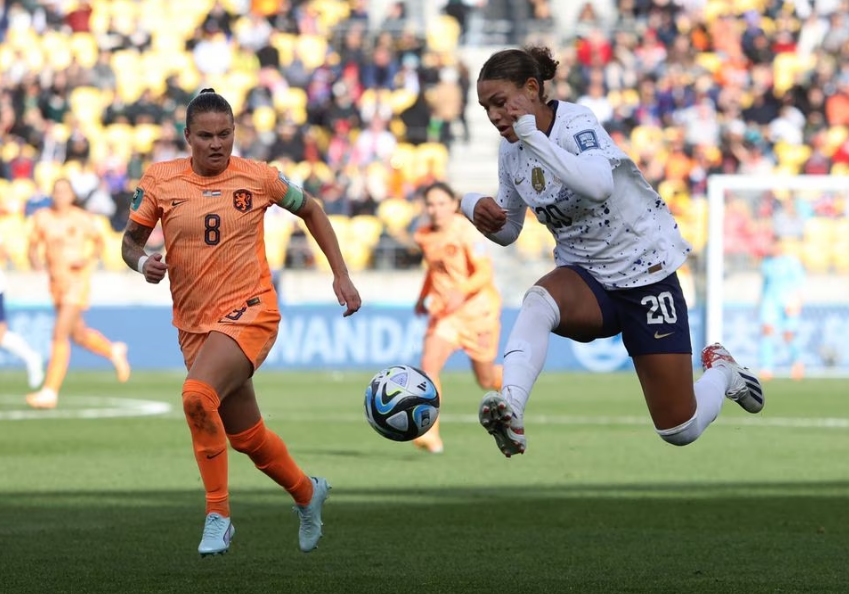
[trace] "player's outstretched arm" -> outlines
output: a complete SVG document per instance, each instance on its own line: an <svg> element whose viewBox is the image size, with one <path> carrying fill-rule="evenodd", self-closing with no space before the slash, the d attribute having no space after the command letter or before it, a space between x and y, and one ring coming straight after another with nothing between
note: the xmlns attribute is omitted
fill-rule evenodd
<svg viewBox="0 0 849 594"><path fill-rule="evenodd" d="M304 220L305 225L318 244L327 259L334 276L333 288L340 305L347 306L343 316L347 317L359 310L361 306L361 298L349 275L335 232L326 214L319 204L304 192L304 204L295 214Z"/></svg>
<svg viewBox="0 0 849 594"><path fill-rule="evenodd" d="M122 246L122 257L127 266L143 274L147 283L158 284L164 277L168 268L166 263L162 261L162 256L159 252L148 256L144 249L153 228L140 224L130 219L123 235Z"/></svg>

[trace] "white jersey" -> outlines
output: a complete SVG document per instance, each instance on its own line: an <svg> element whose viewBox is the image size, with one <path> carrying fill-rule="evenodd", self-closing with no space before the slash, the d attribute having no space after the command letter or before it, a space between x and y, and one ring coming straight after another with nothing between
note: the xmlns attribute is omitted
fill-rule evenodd
<svg viewBox="0 0 849 594"><path fill-rule="evenodd" d="M545 224L556 240L554 255L557 266L577 265L585 269L607 289L612 290L643 286L663 279L684 263L692 247L682 238L675 220L665 203L645 179L633 161L613 141L590 110L582 106L565 102L552 102L556 114L547 139L538 130L515 143L502 140L499 157L499 189L496 201L513 217L518 216L521 225L527 204L541 223ZM575 188L584 188L595 179L591 169L584 168L574 156L602 155L612 169L613 191L602 200L590 198Z"/></svg>

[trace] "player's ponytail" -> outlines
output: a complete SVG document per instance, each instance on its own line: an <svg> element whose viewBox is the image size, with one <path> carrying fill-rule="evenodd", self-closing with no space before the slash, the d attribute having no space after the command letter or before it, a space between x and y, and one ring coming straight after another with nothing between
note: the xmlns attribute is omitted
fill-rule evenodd
<svg viewBox="0 0 849 594"><path fill-rule="evenodd" d="M186 116L186 128L189 129L196 115L202 113L207 113L211 112L228 114L231 120L234 121L234 117L232 108L227 100L222 96L216 93L213 88L203 88L200 93L191 100L187 107Z"/></svg>
<svg viewBox="0 0 849 594"><path fill-rule="evenodd" d="M509 49L496 52L485 62L479 74L478 81L493 80L508 80L521 88L530 77L537 80L539 88L539 98L544 101L544 81L553 79L559 62L554 59L551 51L548 47L540 46L534 46L521 49Z"/></svg>

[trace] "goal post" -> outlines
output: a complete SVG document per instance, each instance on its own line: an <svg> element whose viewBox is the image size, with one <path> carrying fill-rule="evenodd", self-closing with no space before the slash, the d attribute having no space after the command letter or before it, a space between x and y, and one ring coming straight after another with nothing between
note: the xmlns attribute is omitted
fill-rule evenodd
<svg viewBox="0 0 849 594"><path fill-rule="evenodd" d="M849 376L849 178L829 175L784 175L764 176L742 175L711 175L707 181L708 232L705 250L705 343L722 342L746 365L756 367L761 328L759 304L762 296L761 262L774 239L798 258L804 269L804 282L799 289L802 299L802 312L798 330L805 367L814 374Z"/></svg>

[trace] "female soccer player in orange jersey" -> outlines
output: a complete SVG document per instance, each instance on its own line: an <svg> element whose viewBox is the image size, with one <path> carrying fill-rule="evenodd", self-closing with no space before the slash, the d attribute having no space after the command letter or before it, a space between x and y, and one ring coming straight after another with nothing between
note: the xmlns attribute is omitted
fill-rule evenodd
<svg viewBox="0 0 849 594"><path fill-rule="evenodd" d="M27 403L34 408L53 408L57 405L58 394L67 372L70 355L70 341L110 360L115 368L119 381L126 382L130 375L126 344L118 342L112 343L99 332L86 326L82 314L88 307L91 276L103 247L103 237L93 215L75 205L75 196L69 180L61 178L54 183L51 207L39 210L34 215L29 247L30 264L34 270L41 270L46 262L56 315L50 359L43 388L26 396ZM43 248L44 260L40 257Z"/></svg>
<svg viewBox="0 0 849 594"><path fill-rule="evenodd" d="M416 315L429 315L428 327L424 341L421 368L434 382L440 394L442 393L439 375L448 358L459 349L463 349L471 359L473 371L480 386L485 389L501 389L502 366L494 364L499 343L501 298L494 284L492 264L485 242L470 223L458 212L459 200L451 188L445 183L437 182L424 190L425 207L430 223L416 231L415 240L422 250L427 270L415 311ZM437 423L424 435L413 442L418 447L436 454L442 452L443 447Z"/></svg>
<svg viewBox="0 0 849 594"><path fill-rule="evenodd" d="M251 379L275 342L281 317L265 253L263 224L265 211L275 204L301 217L327 258L333 273L333 289L346 317L359 310L362 300L349 276L331 223L318 203L271 166L233 156L235 123L231 105L211 89L205 89L188 104L184 134L193 156L154 164L146 171L135 193L121 251L127 265L143 274L148 283L159 283L168 273L173 301L173 317L188 374L182 388L182 401L206 495L206 521L198 550L202 556L227 552L234 531L229 508L227 440L235 450L247 454L257 467L291 494L300 518L299 545L305 553L315 548L322 533L321 511L330 487L325 478L309 477L294 462L281 438L264 426ZM158 221L162 224L168 263L159 252L147 256L144 246Z"/></svg>

